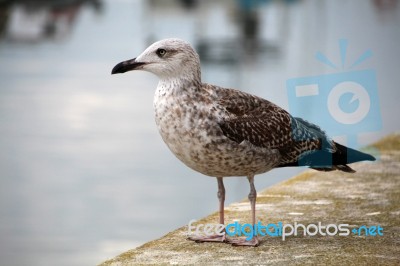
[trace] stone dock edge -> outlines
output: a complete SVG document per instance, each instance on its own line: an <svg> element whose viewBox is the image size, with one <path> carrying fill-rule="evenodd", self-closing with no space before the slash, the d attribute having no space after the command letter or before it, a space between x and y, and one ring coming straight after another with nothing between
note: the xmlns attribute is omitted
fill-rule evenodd
<svg viewBox="0 0 400 266"><path fill-rule="evenodd" d="M340 264L365 265L400 265L400 133L395 133L366 148L368 152L374 153L379 159L375 162L362 162L351 165L358 172L350 174L337 171L329 172L321 172L309 170L299 175L261 191L257 198L257 219L264 225L272 223L294 224L295 222L305 225L322 223L320 225L337 224L348 224L351 233L346 236L323 236L318 234L314 236L304 236L301 232L296 236L288 236L283 242L282 237L260 236L260 245L256 247L236 247L223 243L197 243L187 240L187 225L177 229L156 240L151 241L141 246L123 253L112 259L103 262L100 266L141 265L229 265L233 264L256 265L286 265L321 264L336 265ZM236 221L242 224L250 222L250 208L248 200L242 202L234 203L226 207L225 220L227 224ZM363 225L368 228L375 226L383 228L381 234L366 235L364 229L361 234L351 232ZM195 223L217 223L218 213L216 212Z"/></svg>

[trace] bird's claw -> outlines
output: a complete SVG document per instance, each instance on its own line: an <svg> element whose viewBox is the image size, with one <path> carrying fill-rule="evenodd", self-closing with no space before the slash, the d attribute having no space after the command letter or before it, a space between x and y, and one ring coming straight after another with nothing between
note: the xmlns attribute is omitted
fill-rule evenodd
<svg viewBox="0 0 400 266"><path fill-rule="evenodd" d="M222 243L226 242L226 236L224 235L213 235L209 236L193 236L186 238L189 240L197 242L195 243L212 242L218 242Z"/></svg>
<svg viewBox="0 0 400 266"><path fill-rule="evenodd" d="M247 240L244 238L227 239L227 241L225 241L233 246L250 246L255 247L259 246L259 241L257 237L253 237L251 240Z"/></svg>

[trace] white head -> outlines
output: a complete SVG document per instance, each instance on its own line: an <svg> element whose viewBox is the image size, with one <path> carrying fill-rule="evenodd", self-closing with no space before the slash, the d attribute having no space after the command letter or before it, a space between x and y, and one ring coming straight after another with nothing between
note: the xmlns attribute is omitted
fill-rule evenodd
<svg viewBox="0 0 400 266"><path fill-rule="evenodd" d="M178 79L182 79L190 81L196 81L200 82L200 62L198 54L194 50L189 43L179 39L173 38L169 39L165 39L157 42L151 45L143 52L138 56L136 58L119 63L112 69L112 74L121 73L133 70L142 70L150 72L158 76L161 80Z"/></svg>

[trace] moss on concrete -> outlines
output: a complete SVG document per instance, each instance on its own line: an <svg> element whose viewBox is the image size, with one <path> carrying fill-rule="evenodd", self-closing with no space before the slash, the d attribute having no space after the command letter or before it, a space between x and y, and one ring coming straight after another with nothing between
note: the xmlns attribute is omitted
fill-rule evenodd
<svg viewBox="0 0 400 266"><path fill-rule="evenodd" d="M187 226L182 227L156 240L147 243L105 262L100 265L135 265L158 264L162 265L179 264L223 265L238 264L262 265L267 264L285 265L292 264L400 265L400 134L389 136L373 145L381 151L380 161L370 163L360 163L351 165L358 171L354 174L348 174L336 171L323 173L311 170L278 184L259 193L257 200L257 219L264 224L281 222L290 223L298 222L306 225L320 222L325 225L331 223L337 224L346 223L351 227L379 225L384 228L384 236L356 236L352 234L348 236L290 236L284 241L278 237L262 237L260 246L255 248L243 247L234 247L228 244L218 243L207 243L199 244L186 240ZM242 223L250 222L250 208L247 201L232 204L226 208L226 224L236 220ZM197 223L217 223L218 214L214 213Z"/></svg>
<svg viewBox="0 0 400 266"><path fill-rule="evenodd" d="M393 134L386 137L372 145L382 151L400 151L400 136L399 138L400 133L395 133L397 134Z"/></svg>

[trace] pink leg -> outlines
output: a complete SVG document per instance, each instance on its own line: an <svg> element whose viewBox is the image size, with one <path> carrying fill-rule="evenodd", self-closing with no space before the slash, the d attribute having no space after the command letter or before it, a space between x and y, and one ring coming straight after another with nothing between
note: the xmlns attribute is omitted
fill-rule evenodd
<svg viewBox="0 0 400 266"><path fill-rule="evenodd" d="M250 192L248 196L249 202L250 200L251 209L252 223L253 227L253 229L256 222L256 218L255 214L256 204L257 193L254 184L254 175L250 176L247 176L250 184ZM234 246L251 246L255 247L259 245L259 242L257 236L254 236L251 240L247 240L244 238L234 239L230 239L229 238L228 243L230 243Z"/></svg>
<svg viewBox="0 0 400 266"><path fill-rule="evenodd" d="M222 177L217 177L218 185L218 191L217 195L219 200L219 222L220 224L224 224L224 208L225 194L225 190ZM226 240L225 233L224 235L198 236L192 236L187 239L197 242L195 243L210 242L225 242Z"/></svg>

